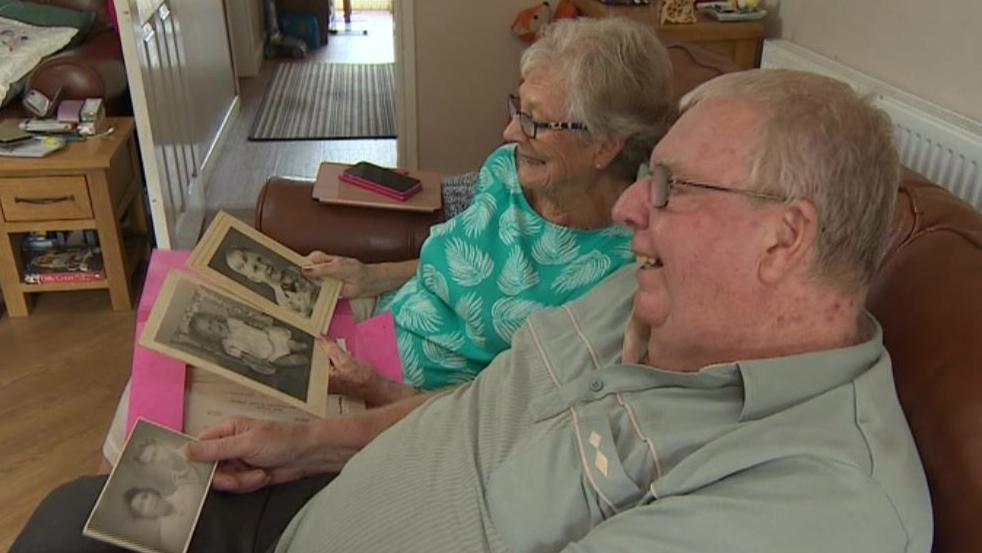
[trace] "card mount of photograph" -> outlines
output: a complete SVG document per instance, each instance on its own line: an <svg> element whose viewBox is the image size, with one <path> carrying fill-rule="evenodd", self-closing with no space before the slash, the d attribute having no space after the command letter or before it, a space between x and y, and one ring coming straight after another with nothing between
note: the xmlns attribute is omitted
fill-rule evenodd
<svg viewBox="0 0 982 553"><path fill-rule="evenodd" d="M211 371L227 379L262 393L322 418L326 416L326 402L330 362L325 351L316 345L317 337L203 280L179 271L172 271L165 280L140 339L140 345L199 368ZM201 338L201 325L209 335ZM195 321L197 313L206 321Z"/></svg>
<svg viewBox="0 0 982 553"><path fill-rule="evenodd" d="M217 463L201 463L188 461L180 451L195 438L142 419L137 421L82 530L83 535L141 553L186 553L213 479ZM157 448L151 459L167 461L157 462L144 458L142 452L151 446Z"/></svg>
<svg viewBox="0 0 982 553"><path fill-rule="evenodd" d="M312 279L305 277L300 269L304 262L304 257L222 210L215 217L188 260L188 267L248 302L314 335L320 335L326 332L338 300L342 283L334 278ZM311 302L308 296L316 296Z"/></svg>

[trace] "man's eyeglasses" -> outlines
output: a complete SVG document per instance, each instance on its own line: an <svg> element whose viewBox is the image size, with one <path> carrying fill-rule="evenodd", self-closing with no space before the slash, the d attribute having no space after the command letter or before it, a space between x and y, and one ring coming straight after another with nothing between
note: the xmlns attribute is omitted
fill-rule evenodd
<svg viewBox="0 0 982 553"><path fill-rule="evenodd" d="M540 122L533 119L530 114L520 111L519 106L519 98L514 95L508 95L508 110L511 118L517 117L522 131L525 136L531 139L536 139L538 129L557 130L587 130L587 126L583 123L571 122Z"/></svg>
<svg viewBox="0 0 982 553"><path fill-rule="evenodd" d="M738 189L683 180L673 176L668 168L661 165L657 165L649 170L647 164L642 164L638 171L637 180L648 179L649 189L649 199L651 207L660 209L667 206L674 186L682 186L708 190L738 194L759 199L771 201L784 201L788 198L778 194L761 191Z"/></svg>

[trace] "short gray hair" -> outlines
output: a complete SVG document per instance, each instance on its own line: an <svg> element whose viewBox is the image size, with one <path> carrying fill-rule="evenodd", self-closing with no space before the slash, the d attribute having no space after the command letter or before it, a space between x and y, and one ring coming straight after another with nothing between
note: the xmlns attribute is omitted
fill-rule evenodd
<svg viewBox="0 0 982 553"><path fill-rule="evenodd" d="M525 51L521 59L521 74L523 78L540 71L552 72L563 81L569 97L568 119L585 123L592 138L620 137L625 139L625 146L613 164L614 173L633 182L639 165L647 161L652 149L665 133L673 120L676 111L671 88L671 63L667 51L650 27L624 18L581 19L562 19L547 26L539 39Z"/></svg>
<svg viewBox="0 0 982 553"><path fill-rule="evenodd" d="M751 161L749 183L751 188L776 192L790 199L807 199L815 205L819 219L816 272L818 276L852 289L868 287L879 266L888 241L900 177L900 166L889 117L866 97L859 96L845 83L812 73L773 69L747 71L724 75L702 85L685 96L680 103L683 111L701 101L712 99L747 101L760 106L762 135L756 155Z"/></svg>

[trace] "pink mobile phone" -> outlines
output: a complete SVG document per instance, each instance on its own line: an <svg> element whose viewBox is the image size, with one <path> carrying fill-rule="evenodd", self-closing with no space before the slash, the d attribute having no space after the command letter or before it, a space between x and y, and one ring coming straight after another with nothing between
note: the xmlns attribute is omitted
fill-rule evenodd
<svg viewBox="0 0 982 553"><path fill-rule="evenodd" d="M360 162L341 173L339 179L344 182L361 187L399 201L404 201L416 193L421 189L421 182L417 179L393 170L384 168L368 162Z"/></svg>

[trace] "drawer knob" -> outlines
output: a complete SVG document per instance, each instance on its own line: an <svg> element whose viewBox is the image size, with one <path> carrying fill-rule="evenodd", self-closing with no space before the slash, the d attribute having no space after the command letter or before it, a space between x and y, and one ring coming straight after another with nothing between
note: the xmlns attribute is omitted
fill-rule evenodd
<svg viewBox="0 0 982 553"><path fill-rule="evenodd" d="M13 202L34 205L45 205L59 203L74 200L74 195L69 195L65 196L46 198L25 198L15 197Z"/></svg>

